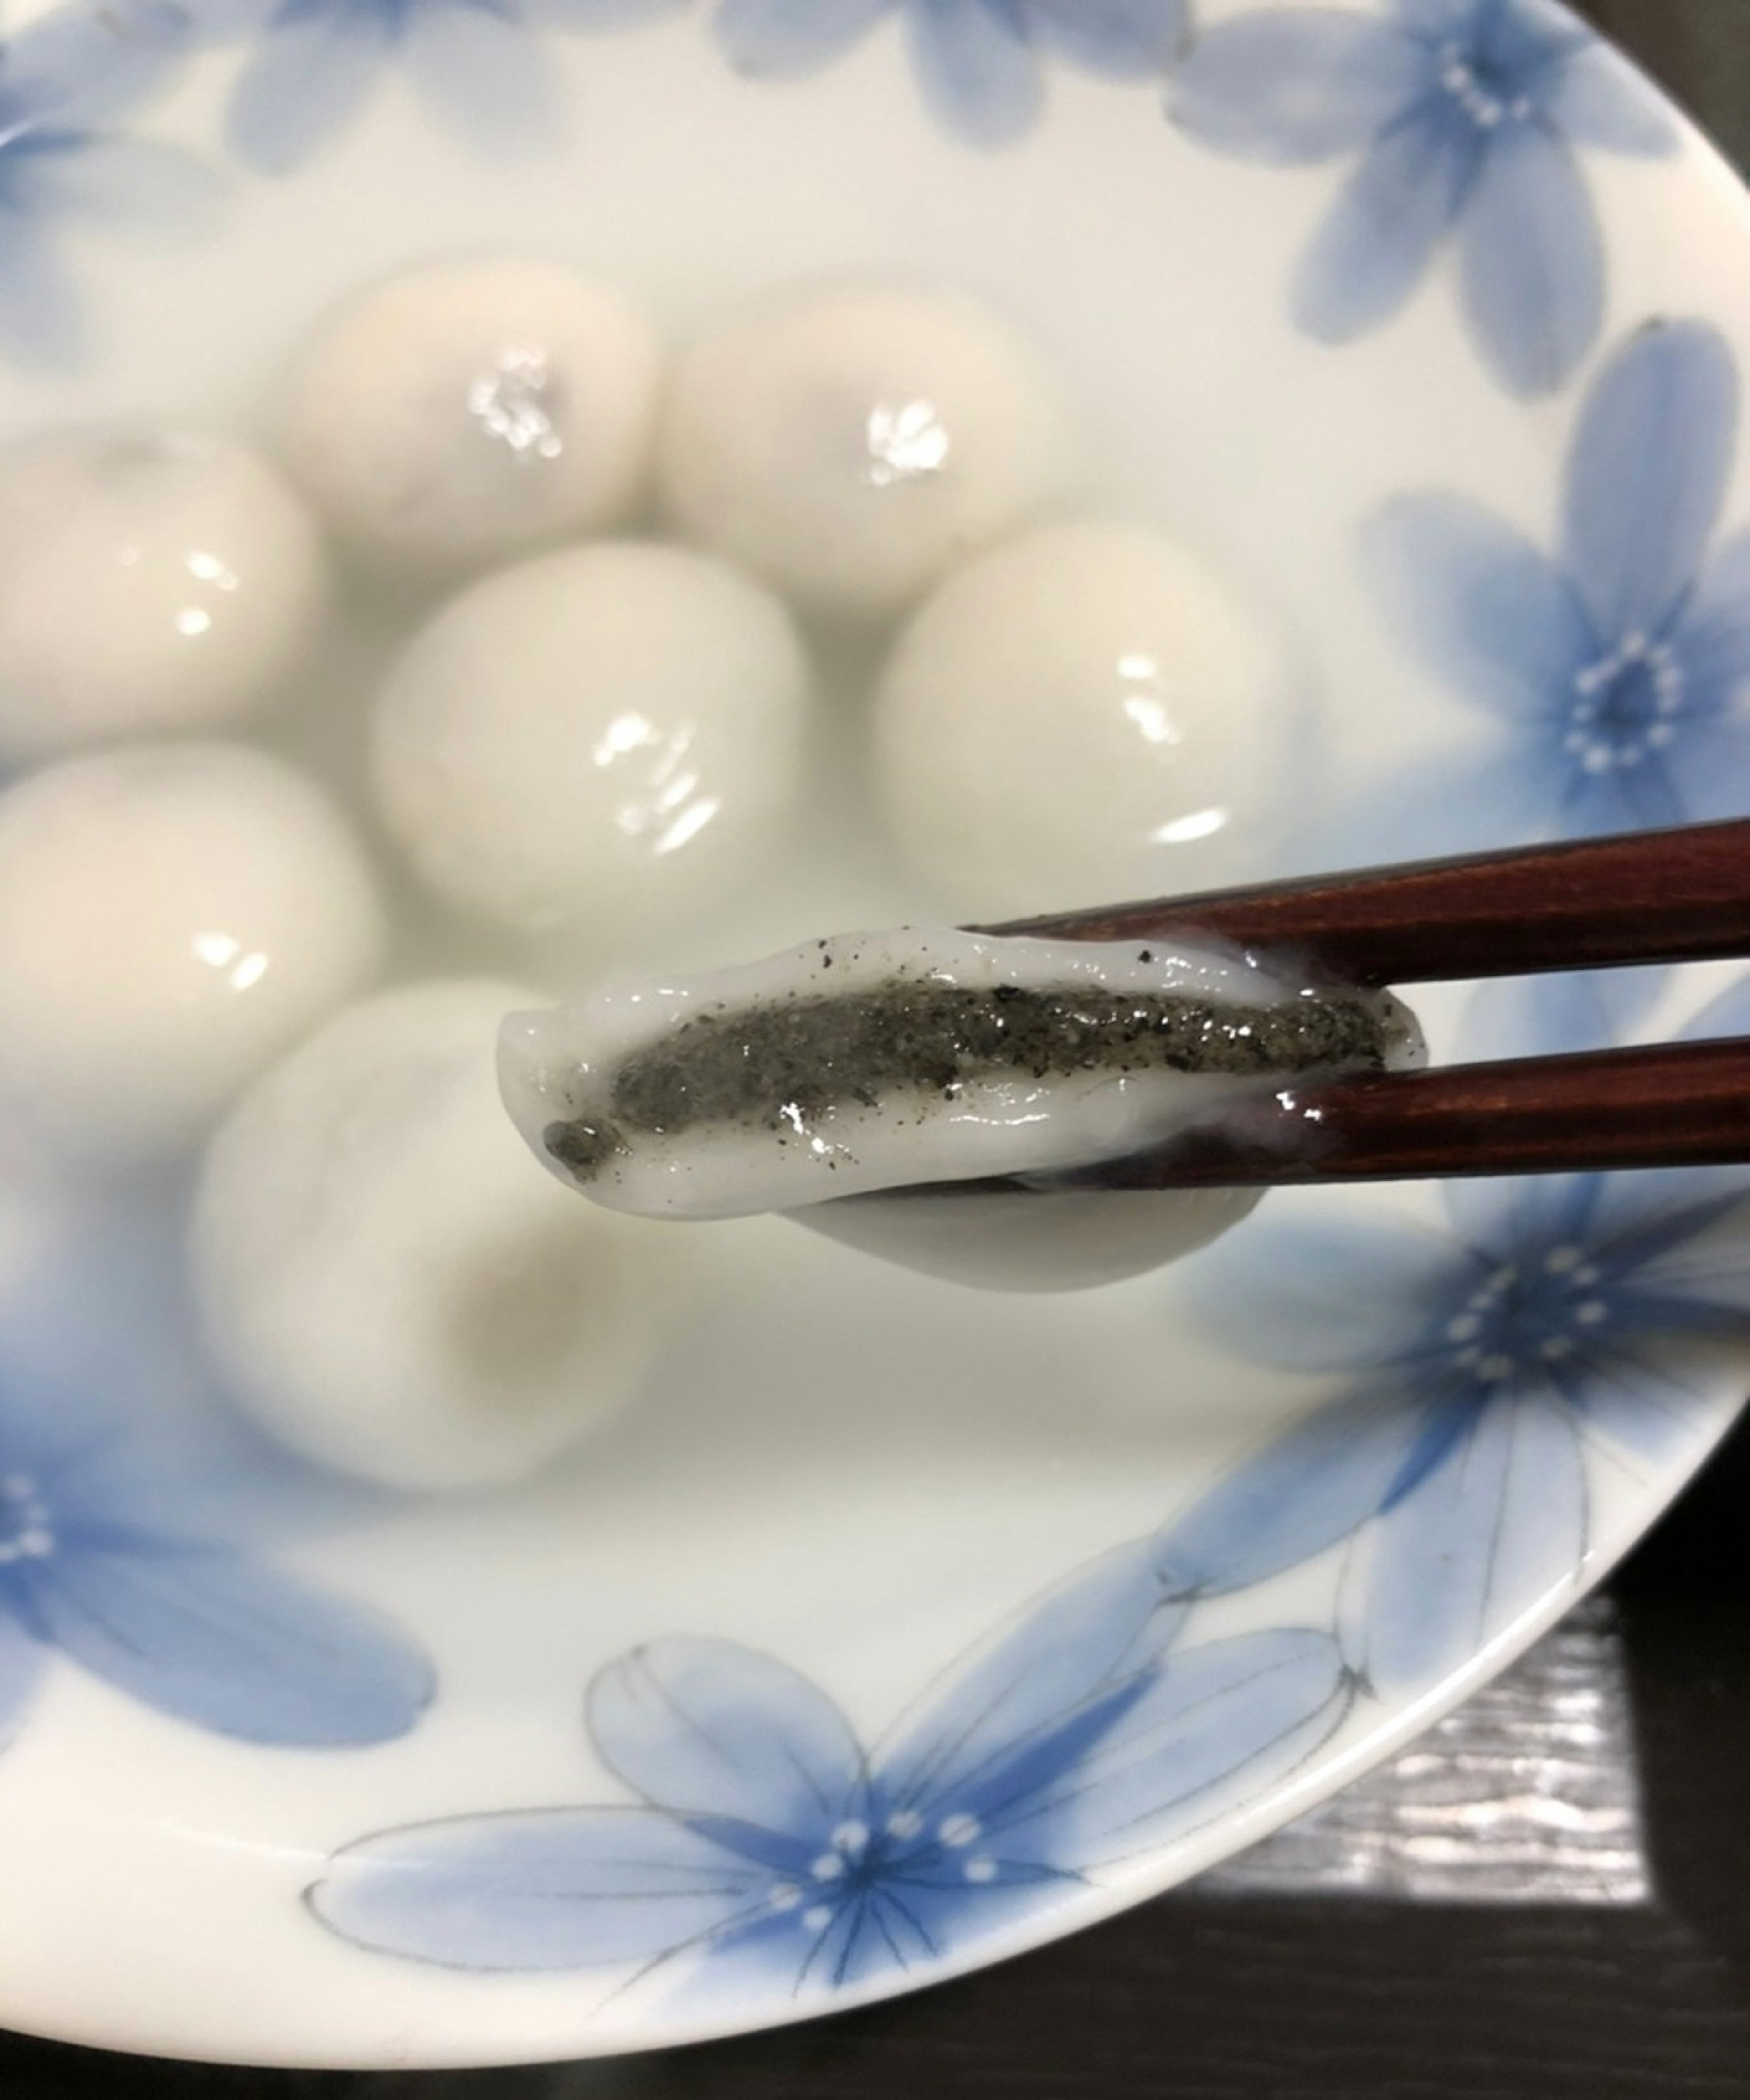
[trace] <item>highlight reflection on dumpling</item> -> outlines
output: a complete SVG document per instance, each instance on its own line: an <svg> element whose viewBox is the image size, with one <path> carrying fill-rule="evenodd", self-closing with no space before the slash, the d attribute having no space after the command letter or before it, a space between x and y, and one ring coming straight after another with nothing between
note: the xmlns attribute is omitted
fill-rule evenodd
<svg viewBox="0 0 1750 2100"><path fill-rule="evenodd" d="M382 815L427 887L472 914L524 930L605 918L621 931L673 920L722 894L756 865L799 779L808 689L807 666L791 617L763 589L714 558L675 549L609 542L541 557L480 581L441 610L411 642L378 697L373 726L373 779Z"/></svg>

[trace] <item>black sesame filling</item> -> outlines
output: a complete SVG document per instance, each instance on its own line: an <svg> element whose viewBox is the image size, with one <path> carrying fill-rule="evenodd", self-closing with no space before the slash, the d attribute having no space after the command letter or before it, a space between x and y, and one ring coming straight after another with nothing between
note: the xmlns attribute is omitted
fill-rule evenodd
<svg viewBox="0 0 1750 2100"><path fill-rule="evenodd" d="M1382 1068L1394 1033L1376 1000L1338 990L1257 1007L1186 995L1001 985L986 991L897 982L850 997L794 996L769 1005L696 1015L627 1059L613 1079L611 1118L555 1122L542 1133L547 1152L579 1180L590 1179L624 1145L621 1132L669 1136L718 1124L789 1134L831 1109L876 1109L893 1097L952 1100L967 1083L1017 1075L1042 1080L1103 1071L1120 1074L1164 1071L1256 1079L1323 1067Z"/></svg>

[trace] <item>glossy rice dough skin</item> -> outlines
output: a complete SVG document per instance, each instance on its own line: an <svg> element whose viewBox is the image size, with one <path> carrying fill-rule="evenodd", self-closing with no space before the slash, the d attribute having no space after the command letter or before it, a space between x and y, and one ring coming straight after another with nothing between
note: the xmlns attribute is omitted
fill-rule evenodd
<svg viewBox="0 0 1750 2100"><path fill-rule="evenodd" d="M861 623L899 613L959 562L1029 522L1062 496L1075 475L1076 451L1070 419L1051 377L1031 346L997 315L964 297L895 285L804 288L768 295L696 341L678 357L669 385L659 443L659 482L667 514L691 537L746 565L809 611Z"/></svg>
<svg viewBox="0 0 1750 2100"><path fill-rule="evenodd" d="M320 629L327 598L327 563L318 529L303 503L267 461L237 443L189 430L117 425L73 430L21 442L0 453L0 757L31 760L113 739L215 725L251 710L281 689Z"/></svg>
<svg viewBox="0 0 1750 2100"><path fill-rule="evenodd" d="M347 545L377 571L404 581L442 580L565 536L616 525L638 505L647 483L661 374L661 348L652 325L623 292L546 262L484 260L435 263L407 271L346 302L319 325L283 382L276 405L280 445L289 470Z"/></svg>
<svg viewBox="0 0 1750 2100"><path fill-rule="evenodd" d="M347 1009L255 1083L212 1140L202 1170L192 1230L193 1267L204 1322L217 1365L241 1406L274 1436L321 1463L410 1490L449 1490L510 1480L540 1467L621 1406L638 1388L654 1352L660 1313L649 1240L662 1239L662 1269L671 1269L672 1237L576 1202L537 1170L504 1118L493 1079L493 1045L500 1017L531 995L515 985L454 979L397 989Z"/></svg>
<svg viewBox="0 0 1750 2100"><path fill-rule="evenodd" d="M320 791L281 761L238 746L167 743L128 746L68 760L24 779L0 796L0 1100L61 1158L102 1168L170 1154L196 1137L259 1070L376 973L386 936L374 878L342 818Z"/></svg>
<svg viewBox="0 0 1750 2100"><path fill-rule="evenodd" d="M808 668L790 615L764 589L715 558L680 549L608 542L542 557L483 580L440 611L411 643L380 692L373 721L373 774L382 816L424 883L439 896L476 916L530 932L572 925L605 914L621 930L672 924L721 898L756 866L801 780L809 690Z"/></svg>
<svg viewBox="0 0 1750 2100"><path fill-rule="evenodd" d="M792 1213L795 1221L862 1253L956 1285L1007 1293L1062 1292L1099 1287L1144 1274L1195 1251L1244 1220L1263 1198L1262 1189L1212 1189L1176 1191L1029 1191L952 1195L881 1195L814 1205Z"/></svg>
<svg viewBox="0 0 1750 2100"><path fill-rule="evenodd" d="M892 833L904 853L969 915L1003 916L1125 897L1186 893L1237 876L1275 820L1290 775L1288 690L1282 654L1271 633L1217 574L1173 539L1119 525L1083 523L1050 527L1010 542L953 576L915 615L896 643L877 695L874 735L878 791Z"/></svg>
<svg viewBox="0 0 1750 2100"><path fill-rule="evenodd" d="M1097 1066L1043 1070L1032 1060L975 1073L944 1089L938 1081L884 1081L861 1103L855 1096L865 1073L839 1072L824 1104L762 1098L758 1110L661 1128L628 1105L627 1074L652 1047L669 1052L687 1030L731 1043L732 1074L745 1038L735 1019L756 1011L780 1013L786 1002L887 996L894 986L975 994L999 1004L1018 986L1074 995L1178 995L1249 1028L1270 1008L1278 1052L1297 1071L1318 1061L1296 1053L1315 1021L1303 982L1235 953L1160 941L1145 947L904 931L820 941L765 962L693 982L611 988L568 1011L510 1016L501 1041L500 1074L507 1107L537 1154L604 1205L656 1216L704 1219L778 1211L914 1184L1058 1171L1139 1149L1245 1091L1279 1081L1279 1073L1259 1075L1253 1049L1208 1048L1201 1070L1161 1070L1115 1041ZM1390 1060L1413 1061L1420 1043L1403 1010L1386 996L1343 992L1339 997Z"/></svg>

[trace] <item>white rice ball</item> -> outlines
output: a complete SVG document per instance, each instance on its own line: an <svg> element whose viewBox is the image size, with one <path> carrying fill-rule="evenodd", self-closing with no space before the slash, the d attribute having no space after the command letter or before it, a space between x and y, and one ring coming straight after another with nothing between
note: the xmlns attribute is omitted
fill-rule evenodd
<svg viewBox="0 0 1750 2100"><path fill-rule="evenodd" d="M615 1219L566 1193L531 1159L500 1105L493 1067L499 1020L533 995L516 986L460 979L397 989L349 1008L255 1084L213 1140L205 1161L192 1229L193 1273L212 1352L238 1403L263 1429L325 1464L406 1489L441 1491L509 1480L537 1468L631 1396L653 1359L661 1313L654 1240L674 1246L661 1229Z"/></svg>
<svg viewBox="0 0 1750 2100"><path fill-rule="evenodd" d="M620 291L547 262L501 260L445 262L413 269L342 304L319 326L286 378L278 408L281 439L287 465L319 509L360 555L382 571L414 580L497 561L563 536L602 529L621 519L642 495L649 466L661 367L658 340L641 311Z"/></svg>
<svg viewBox="0 0 1750 2100"><path fill-rule="evenodd" d="M754 866L800 776L808 692L807 668L790 616L761 588L709 556L647 545L608 544L554 554L482 580L440 611L411 643L378 697L372 765L382 814L424 881L443 898L488 919L528 930L572 924L598 914L619 926L674 922L718 897Z"/></svg>
<svg viewBox="0 0 1750 2100"><path fill-rule="evenodd" d="M1211 886L1251 868L1290 772L1285 670L1276 641L1217 573L1171 538L1112 524L1078 523L1045 529L994 551L952 578L922 607L898 641L877 694L874 739L879 788L897 840L961 912L996 915Z"/></svg>
<svg viewBox="0 0 1750 2100"><path fill-rule="evenodd" d="M0 754L29 758L110 738L214 724L245 712L280 686L318 627L326 598L326 563L316 527L302 504L266 462L241 446L191 430L105 426L23 442L0 455Z"/></svg>
<svg viewBox="0 0 1750 2100"><path fill-rule="evenodd" d="M1074 453L1067 417L1050 377L1029 346L997 316L967 298L913 288L830 286L771 297L716 329L680 356L670 383L659 443L659 479L669 512L691 537L741 562L810 609L856 620L899 611L958 562L1034 518L1068 483Z"/></svg>
<svg viewBox="0 0 1750 2100"><path fill-rule="evenodd" d="M0 796L0 1101L67 1158L114 1166L172 1152L198 1132L263 1065L373 975L382 948L383 922L373 877L341 816L315 787L276 758L219 743L126 747L70 760L25 779Z"/></svg>

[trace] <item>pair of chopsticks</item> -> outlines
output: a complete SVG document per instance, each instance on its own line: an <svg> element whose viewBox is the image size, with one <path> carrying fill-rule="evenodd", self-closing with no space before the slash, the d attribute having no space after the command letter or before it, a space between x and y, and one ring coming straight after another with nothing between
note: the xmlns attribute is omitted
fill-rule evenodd
<svg viewBox="0 0 1750 2100"><path fill-rule="evenodd" d="M1090 941L1160 940L1172 934L1213 936L1247 949L1286 948L1328 975L1372 987L1750 956L1750 820L1402 866L1103 909L1003 926L999 932ZM1750 1162L1750 1037L1336 1079L1253 1098L1159 1149L1065 1178L1075 1186L1131 1189L1346 1182Z"/></svg>

